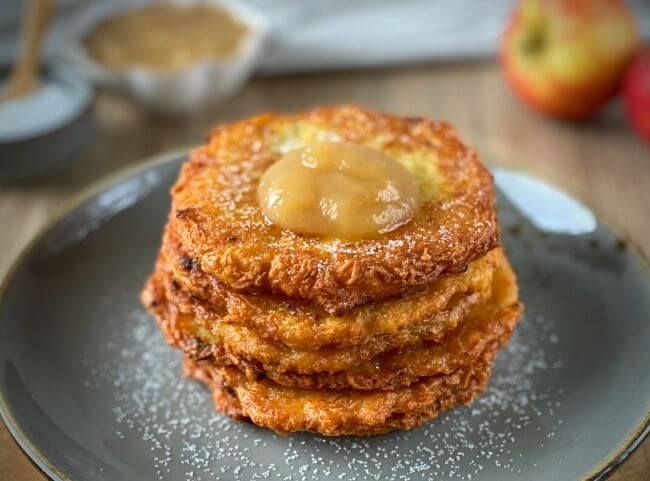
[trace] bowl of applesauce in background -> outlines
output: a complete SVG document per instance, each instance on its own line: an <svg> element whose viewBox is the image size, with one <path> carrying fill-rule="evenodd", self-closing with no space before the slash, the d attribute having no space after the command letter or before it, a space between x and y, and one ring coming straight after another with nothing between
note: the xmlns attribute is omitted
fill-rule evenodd
<svg viewBox="0 0 650 481"><path fill-rule="evenodd" d="M133 1L118 5L111 2L102 2L94 5L81 13L75 24L65 56L70 65L99 86L127 93L152 110L167 113L189 113L203 106L216 103L227 98L243 85L253 72L264 45L268 30L267 23L259 13L246 6L222 0L212 0L206 2L170 1L153 3L145 1Z"/></svg>

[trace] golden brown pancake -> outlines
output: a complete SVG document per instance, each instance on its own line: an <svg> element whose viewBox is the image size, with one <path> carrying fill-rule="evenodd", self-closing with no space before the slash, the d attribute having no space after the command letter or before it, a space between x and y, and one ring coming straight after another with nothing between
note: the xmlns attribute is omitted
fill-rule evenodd
<svg viewBox="0 0 650 481"><path fill-rule="evenodd" d="M298 374L291 372L264 371L264 367L257 363L243 360L218 349L213 353L213 362L219 366L234 366L254 380L267 376L276 383L285 386L315 389L351 389L363 390L378 389L391 390L407 386L427 377L450 374L461 367L473 364L485 352L505 344L511 335L521 311L521 307L516 298L516 289L513 284L504 280L503 284L497 287L499 300L493 300L494 304L478 304L473 307L457 329L451 333L441 342L424 342L416 346L381 354L348 370L313 374Z"/></svg>
<svg viewBox="0 0 650 481"><path fill-rule="evenodd" d="M222 285L239 292L272 294L307 301L331 313L340 312L361 304L379 301L421 289L443 276L463 271L470 262L483 256L498 244L498 226L495 213L492 177L473 151L461 142L453 128L444 123L420 118L403 118L368 111L352 106L316 108L303 114L289 115L266 114L215 129L206 145L193 151L172 191L172 207L169 224L186 252L216 288ZM281 229L266 219L258 204L256 192L262 173L285 153L315 141L344 141L380 150L404 165L419 181L423 199L419 212L409 223L380 237L354 241L338 239L326 240Z"/></svg>
<svg viewBox="0 0 650 481"><path fill-rule="evenodd" d="M461 368L452 373L425 379L410 386L388 391L382 390L368 391L346 390L318 390L281 386L268 379L253 381L234 367L217 367L209 361L196 361L186 358L185 367L186 375L206 384L212 390L216 409L236 418L247 418L257 425L269 428L280 434L298 431L309 431L328 436L381 434L396 429L412 429L436 417L442 412L456 405L469 403L487 384L495 351L487 350L475 364Z"/></svg>
<svg viewBox="0 0 650 481"><path fill-rule="evenodd" d="M455 327L457 316L435 316L440 313L461 305L468 307L488 296L494 271L506 260L502 250L497 248L470 264L465 272L440 278L424 291L379 303L358 306L338 315L329 314L321 308L304 302L264 295L256 296L239 294L222 287L212 289L208 300L201 299L202 288L197 286L205 286L205 276L195 264L186 262L187 257L170 238L169 232L165 237L157 270L164 272L179 285L174 301L182 311L190 313L208 329L220 322L239 324L252 328L262 337L299 350L339 349L380 344L391 350L412 343L411 338L440 339L446 331Z"/></svg>
<svg viewBox="0 0 650 481"><path fill-rule="evenodd" d="M519 316L521 308L517 300L517 290L513 272L505 260L495 272L490 297L465 310L459 327L438 343L420 339L413 347L374 354L365 360L358 358L359 351L354 349L338 352L336 356L322 350L299 352L287 348L281 349L257 337L255 333L246 330L237 336L231 336L231 325L220 323L213 326L213 332L204 332L190 315L179 313L164 286L158 289L155 278L150 284L151 298L158 296L154 309L170 342L191 357L200 358L212 357L214 363L220 366L235 366L253 380L266 376L278 384L315 389L393 389L411 384L421 378L451 373L460 366L470 364L487 349L500 345L508 339ZM313 367L326 367L322 371Z"/></svg>
<svg viewBox="0 0 650 481"><path fill-rule="evenodd" d="M419 343L424 339L441 339L445 332L451 331L460 321L470 305L476 302L475 298L469 299L466 304L462 299L447 311L440 312L421 326L416 324L414 328L420 335L414 335L411 330L402 331L391 337L380 336L360 345L343 348L333 348L325 347L315 350L298 350L264 338L253 329L243 325L227 322L217 322L206 326L196 312L186 297L182 302L177 300L185 295L172 280L156 274L150 279L143 293L143 303L155 315L170 344L202 353L211 346L221 349L229 355L258 364L267 372L294 372L300 374L308 374L322 372L333 372L349 369L382 353L397 346L406 347L408 343Z"/></svg>

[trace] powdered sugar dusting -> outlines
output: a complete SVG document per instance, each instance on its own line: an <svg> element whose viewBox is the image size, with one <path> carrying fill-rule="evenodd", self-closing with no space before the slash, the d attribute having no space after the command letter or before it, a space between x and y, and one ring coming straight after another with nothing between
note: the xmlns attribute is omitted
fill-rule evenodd
<svg viewBox="0 0 650 481"><path fill-rule="evenodd" d="M521 438L534 439L541 450L547 439L553 439L562 420L557 412L562 406L562 388L541 388L550 385L537 380L562 366L563 360L549 356L547 347L560 341L551 321L532 313L522 319L512 340L497 358L489 387L469 408L457 408L419 429L366 438L353 437L329 438L306 434L280 436L247 423L237 422L214 411L209 393L200 384L180 378L180 354L166 345L153 320L141 310L136 310L125 323L115 321L114 337L97 350L97 359L87 358L82 361L87 370L86 388L112 393L111 415L116 430L107 442L119 449L150 453L151 476L161 480L240 480L273 479L289 480L354 479L409 480L439 478L477 481L489 473L515 476L520 471L525 450L519 444Z"/></svg>

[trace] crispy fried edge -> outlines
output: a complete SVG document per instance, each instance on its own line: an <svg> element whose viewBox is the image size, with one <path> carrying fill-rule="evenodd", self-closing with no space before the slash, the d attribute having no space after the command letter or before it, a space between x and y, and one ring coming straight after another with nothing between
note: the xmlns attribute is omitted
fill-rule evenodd
<svg viewBox="0 0 650 481"><path fill-rule="evenodd" d="M178 325L178 319L166 312L158 313L162 328L168 338L189 356L200 359L210 357L220 366L235 366L253 380L268 377L278 384L305 388L354 389L393 389L411 384L421 378L448 372L473 361L488 345L503 345L509 338L520 315L522 307L518 300L516 281L514 273L504 257L504 262L496 272L491 296L482 302L474 305L456 330L452 332L440 343L422 342L421 338L414 341L414 346L401 351L383 352L355 365L330 372L307 372L288 370L274 362L274 357L267 352L263 360L241 348L257 335L251 331L236 333L234 339L226 335L216 342ZM306 357L317 363L320 357L319 353L306 353L313 355ZM453 353L463 353L451 357L447 351L450 343L454 346ZM169 295L161 291L160 296ZM283 353L289 357L292 352ZM150 289L156 289L155 283Z"/></svg>
<svg viewBox="0 0 650 481"><path fill-rule="evenodd" d="M409 344L419 343L424 339L441 340L446 332L452 331L460 321L469 307L478 300L475 296L459 300L457 304L422 322L422 326L415 325L419 336L400 331L399 335L377 337L362 345L341 349L323 348L316 350L297 350L263 338L255 330L245 326L226 322L221 322L207 326L203 326L196 322L194 311L183 311L180 303L175 302L176 296L183 295L178 285L168 278L163 278L157 273L150 278L141 296L143 303L156 318L169 343L187 352L204 352L212 346L217 346L231 357L247 361L249 366L260 365L259 372L294 372L300 374L308 374L316 372L333 372L349 369L382 353L399 345L404 348Z"/></svg>
<svg viewBox="0 0 650 481"><path fill-rule="evenodd" d="M428 378L408 387L390 391L322 391L280 386L269 380L251 381L235 368L216 367L208 361L186 360L185 374L206 384L212 391L216 409L238 419L249 419L258 426L270 428L280 435L303 430L329 436L352 435L376 435L399 429L411 429L437 417L440 413L457 405L467 405L486 387L495 350L485 352L475 364L462 368L451 374Z"/></svg>
<svg viewBox="0 0 650 481"><path fill-rule="evenodd" d="M319 308L306 303L264 296L254 296L235 293L222 286L216 286L206 279L206 275L180 247L171 235L166 233L156 270L164 272L180 285L180 289L192 297L180 295L175 298L176 303L187 304L185 312L191 311L206 327L222 321L245 325L253 329L261 336L295 349L313 350L325 347L332 349L370 344L373 340L395 338L396 342L385 349L400 347L399 336L406 332L427 334L431 338L431 329L435 314L448 309L465 297L467 304L478 302L489 294L489 290L495 270L507 260L501 248L494 249L470 264L465 272L440 278L421 292L384 302L381 306L359 306L337 316L331 315ZM444 326L440 326L439 336L444 334ZM469 297L476 294L476 302Z"/></svg>

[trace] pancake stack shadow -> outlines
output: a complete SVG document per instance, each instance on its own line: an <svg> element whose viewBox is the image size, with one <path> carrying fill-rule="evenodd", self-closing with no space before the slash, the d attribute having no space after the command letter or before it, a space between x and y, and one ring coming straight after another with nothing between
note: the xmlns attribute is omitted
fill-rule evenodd
<svg viewBox="0 0 650 481"><path fill-rule="evenodd" d="M155 316L168 342L183 352L185 374L206 384L212 391L217 409L234 417L248 420L281 433L309 431L327 435L366 435L416 427L455 405L468 404L487 384L494 355L509 340L521 312L515 276L499 244L491 176L448 125L423 119L404 119L346 106L319 109L293 116L265 115L214 130L207 145L193 151L172 191L172 208L155 269L142 292L143 305ZM380 238L354 242L321 240L281 230L265 219L254 196L260 174L290 146L316 139L343 140L381 148L405 165L418 179L428 196L414 221Z"/></svg>

